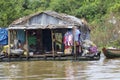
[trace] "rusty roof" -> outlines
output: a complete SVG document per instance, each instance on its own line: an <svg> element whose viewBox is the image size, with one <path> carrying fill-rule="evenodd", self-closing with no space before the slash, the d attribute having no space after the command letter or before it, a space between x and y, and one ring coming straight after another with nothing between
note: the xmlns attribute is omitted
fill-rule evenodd
<svg viewBox="0 0 120 80"><path fill-rule="evenodd" d="M43 27L42 25L35 25L34 29L41 28L39 29L51 28L49 29L62 28L72 28L72 26L82 26L83 24L81 20L82 19L77 18L77 17L65 14L61 13L58 13L54 11L42 11L44 12L39 12L26 16L25 16L14 21L10 24L8 29L30 29L31 28L32 30L32 27L29 27L32 25L25 25L31 18L38 15L43 14L43 13L53 17L57 18L61 20L66 21L70 23L72 24L58 25L48 25ZM32 26L34 26L33 24Z"/></svg>
<svg viewBox="0 0 120 80"><path fill-rule="evenodd" d="M53 17L58 18L62 20L67 21L73 23L77 25L80 25L81 24L81 20L78 18L77 18L74 16L69 15L61 13L58 13L54 11L45 11L43 12L39 12L32 14L28 16L25 16L14 21L13 21L11 25L14 25L19 24L17 25L22 24L23 24L27 22L27 20L31 19L30 18L38 15L44 13Z"/></svg>

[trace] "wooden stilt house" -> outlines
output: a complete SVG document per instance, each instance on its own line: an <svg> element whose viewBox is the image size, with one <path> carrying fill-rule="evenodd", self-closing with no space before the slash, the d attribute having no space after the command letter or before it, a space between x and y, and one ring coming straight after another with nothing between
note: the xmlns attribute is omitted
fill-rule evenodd
<svg viewBox="0 0 120 80"><path fill-rule="evenodd" d="M54 57L55 55L59 53L64 54L64 47L63 40L64 34L65 34L67 30L72 29L73 26L75 26L79 27L82 34L85 34L86 31L89 32L89 29L82 26L84 23L79 19L73 16L65 14L60 14L56 12L52 11L43 11L45 12L40 12L27 16L23 17L16 20L11 24L9 25L8 32L9 39L8 40L8 44L15 44L15 40L19 40L20 41L23 46L24 44L25 51L23 51L27 53L27 57L29 57L31 52L33 56L34 55L50 55ZM10 56L11 52L12 47L10 47L9 50L9 54Z"/></svg>

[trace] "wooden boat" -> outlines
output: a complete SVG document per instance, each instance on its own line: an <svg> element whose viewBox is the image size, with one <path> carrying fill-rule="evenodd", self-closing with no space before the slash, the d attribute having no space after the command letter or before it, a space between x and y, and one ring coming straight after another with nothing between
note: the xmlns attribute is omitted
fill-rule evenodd
<svg viewBox="0 0 120 80"><path fill-rule="evenodd" d="M20 49L12 49L10 50L12 55L13 54L19 55L23 54L24 50Z"/></svg>
<svg viewBox="0 0 120 80"><path fill-rule="evenodd" d="M11 61L35 61L44 60L59 61L73 60L82 61L90 61L99 60L100 58L101 51L100 53L100 51L94 55L88 55L84 56L73 54L53 54L55 55L51 54L45 54L37 55L27 56L23 55L15 56L1 56L0 59L1 62L4 62L8 61L6 62Z"/></svg>
<svg viewBox="0 0 120 80"><path fill-rule="evenodd" d="M120 49L109 49L103 48L102 50L104 54L106 57L107 58L120 58Z"/></svg>

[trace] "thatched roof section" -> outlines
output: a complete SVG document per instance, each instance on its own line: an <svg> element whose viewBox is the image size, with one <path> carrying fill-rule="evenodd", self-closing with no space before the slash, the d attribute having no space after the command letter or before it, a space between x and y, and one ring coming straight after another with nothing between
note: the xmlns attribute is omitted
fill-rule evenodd
<svg viewBox="0 0 120 80"><path fill-rule="evenodd" d="M45 12L40 12L27 16L20 18L14 21L10 24L9 29L39 29L37 28L43 29L50 28L48 29L62 28L71 28L73 26L81 26L82 25L82 21L78 18L77 18L74 16L69 15L61 13L60 14L56 12L52 11L43 11ZM29 24L31 18L33 18L40 15L44 14L45 14L54 18L57 20L57 19L63 22L61 23L63 24L56 24L58 25L54 24L46 24L46 26L41 24L33 24L35 25L31 24L33 25ZM33 27L30 27L31 26Z"/></svg>

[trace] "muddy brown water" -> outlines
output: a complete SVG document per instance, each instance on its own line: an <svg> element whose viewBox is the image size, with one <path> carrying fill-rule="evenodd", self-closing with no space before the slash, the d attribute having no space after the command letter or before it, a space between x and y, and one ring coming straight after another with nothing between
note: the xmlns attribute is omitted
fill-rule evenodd
<svg viewBox="0 0 120 80"><path fill-rule="evenodd" d="M0 62L0 80L120 80L120 59L105 59L105 57L103 57L98 61L35 61L13 62Z"/></svg>

